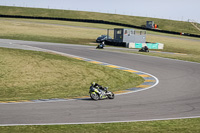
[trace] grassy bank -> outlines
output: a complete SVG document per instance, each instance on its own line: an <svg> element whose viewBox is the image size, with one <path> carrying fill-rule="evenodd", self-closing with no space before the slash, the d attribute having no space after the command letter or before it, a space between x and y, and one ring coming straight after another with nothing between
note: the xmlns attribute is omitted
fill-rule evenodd
<svg viewBox="0 0 200 133"><path fill-rule="evenodd" d="M143 122L139 122L119 123L101 124L97 124L77 125L57 125L47 126L49 125L43 126L25 126L5 127L0 127L1 133L8 133L12 132L19 133L23 132L30 133L81 133L198 133L200 130L200 118L195 118L197 119L187 119L175 120L161 121Z"/></svg>
<svg viewBox="0 0 200 133"><path fill-rule="evenodd" d="M143 82L143 78L140 77L134 74L98 65L58 55L56 55L40 52L29 51L0 48L0 93L0 101L25 100L39 99L58 98L68 98L80 96L88 96L88 92L90 84L93 80L104 86L109 86L110 90L114 91L127 89L138 85Z"/></svg>
<svg viewBox="0 0 200 133"><path fill-rule="evenodd" d="M17 21L0 21L0 27L1 29L0 34L0 38L4 38L15 39L33 41L53 42L67 43L78 44L82 44L87 43L94 42L96 37L105 32L106 31L99 30L82 28L78 27L70 27L54 25L41 24L37 23L15 22Z"/></svg>
<svg viewBox="0 0 200 133"><path fill-rule="evenodd" d="M200 32L193 26L188 22L178 21L169 20L163 19L152 18L142 17L130 16L114 14L110 14L93 12L78 11L66 10L45 9L35 8L30 8L14 7L0 6L0 14L9 15L35 16L48 17L68 18L79 19L86 19L103 20L113 22L117 22L126 24L130 24L138 26L145 25L146 25L146 21L153 21L157 24L158 24L160 29L172 31L188 33L193 34L200 34ZM198 25L199 26L200 28L200 25Z"/></svg>

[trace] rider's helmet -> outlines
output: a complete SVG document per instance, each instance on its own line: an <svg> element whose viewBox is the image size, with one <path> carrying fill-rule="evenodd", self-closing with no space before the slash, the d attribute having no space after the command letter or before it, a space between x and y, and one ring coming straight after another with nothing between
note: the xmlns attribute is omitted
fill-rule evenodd
<svg viewBox="0 0 200 133"><path fill-rule="evenodd" d="M91 84L93 87L96 83L95 82L91 82Z"/></svg>

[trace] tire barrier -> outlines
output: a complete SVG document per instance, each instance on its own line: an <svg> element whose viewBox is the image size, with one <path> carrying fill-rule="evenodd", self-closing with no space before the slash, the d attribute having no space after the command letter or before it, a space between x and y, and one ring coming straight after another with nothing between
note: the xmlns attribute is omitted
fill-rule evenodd
<svg viewBox="0 0 200 133"><path fill-rule="evenodd" d="M46 17L32 16L28 16L12 15L4 15L0 14L0 17L11 18L18 18L31 19L35 19L52 20L68 21L81 22L94 23L107 24L119 26L123 26L132 28L136 28L140 29L153 31L158 32L172 34L177 35L188 36L192 37L196 37L200 38L200 35L187 33L183 33L172 31L162 30L154 29L150 29L142 26L138 26L129 24L125 24L116 22L113 22L101 20L85 19L80 19L64 18L50 17Z"/></svg>

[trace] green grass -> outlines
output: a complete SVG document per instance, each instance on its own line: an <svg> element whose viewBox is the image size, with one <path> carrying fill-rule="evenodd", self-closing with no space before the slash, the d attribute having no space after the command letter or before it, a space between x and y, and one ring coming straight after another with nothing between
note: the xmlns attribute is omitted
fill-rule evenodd
<svg viewBox="0 0 200 133"><path fill-rule="evenodd" d="M177 120L159 121L139 122L133 122L119 123L99 124L94 124L74 125L56 125L48 126L50 125L40 126L24 126L4 127L0 127L1 133L11 133L9 132L19 133L23 132L30 133L198 133L200 130L200 118L197 118L193 119L183 119Z"/></svg>
<svg viewBox="0 0 200 133"><path fill-rule="evenodd" d="M125 28L122 26L109 25L105 24L91 23L79 22L65 21L53 20L49 20L33 19L27 19L11 18L3 18L3 16L0 20L3 21L9 21L13 22L13 21L17 23L18 22L31 23L46 24L55 25L57 24L61 26L73 26L81 28L81 27L84 28L96 28L97 31L99 29L97 28L104 30L102 29L107 29L105 30L109 29L120 28ZM107 33L107 31L104 32Z"/></svg>
<svg viewBox="0 0 200 133"><path fill-rule="evenodd" d="M135 74L115 69L110 68L103 66L90 63L84 61L80 61L72 58L47 53L30 51L0 48L0 97L0 101L26 100L40 99L57 98L70 98L80 96L88 96L88 92L90 84L93 80L104 86L108 86L110 91L124 90L125 89L131 88L140 84L145 80Z"/></svg>
<svg viewBox="0 0 200 133"><path fill-rule="evenodd" d="M130 24L138 26L145 25L146 25L146 21L153 21L157 24L158 24L160 29L172 31L188 33L195 34L200 34L200 32L193 26L188 22L176 21L164 19L151 18L143 17L130 16L114 14L99 13L93 12L78 11L66 10L45 9L35 8L11 7L3 6L2 6L0 6L0 14L9 15L20 15L31 16L50 17L67 18L82 19L86 19L103 20L113 22L117 22L126 24ZM200 28L200 23L199 26Z"/></svg>
<svg viewBox="0 0 200 133"><path fill-rule="evenodd" d="M32 21L28 19L11 19L1 18L0 21L0 38L22 40L34 41L49 42L65 43L76 44L87 44L95 43L97 37L103 34L107 34L107 30L105 29L117 27L110 25L97 24L93 24L74 22L59 21L51 20L32 20Z"/></svg>
<svg viewBox="0 0 200 133"><path fill-rule="evenodd" d="M53 42L67 43L78 44L82 44L87 43L94 42L96 37L105 32L106 31L92 29L88 29L76 27L68 27L64 26L50 25L34 23L19 22L11 21L0 21L0 38L4 38L15 39L33 41Z"/></svg>

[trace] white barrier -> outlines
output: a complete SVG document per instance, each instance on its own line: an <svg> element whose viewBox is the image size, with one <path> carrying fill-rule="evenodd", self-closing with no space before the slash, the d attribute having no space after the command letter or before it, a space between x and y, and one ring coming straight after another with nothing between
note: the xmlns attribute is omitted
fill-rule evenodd
<svg viewBox="0 0 200 133"><path fill-rule="evenodd" d="M129 48L141 48L145 46L146 46L150 49L164 49L164 44L160 43L130 43L126 46Z"/></svg>

